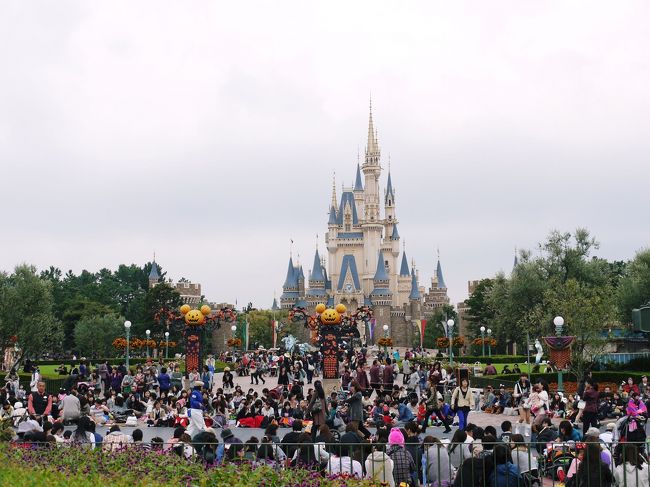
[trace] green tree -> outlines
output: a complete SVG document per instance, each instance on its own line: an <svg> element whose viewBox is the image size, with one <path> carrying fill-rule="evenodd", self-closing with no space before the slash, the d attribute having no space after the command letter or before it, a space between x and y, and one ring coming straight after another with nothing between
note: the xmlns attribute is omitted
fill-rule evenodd
<svg viewBox="0 0 650 487"><path fill-rule="evenodd" d="M13 274L0 273L0 343L5 343L13 335L18 336L18 344L23 350L24 356L33 357L47 352L60 350L63 335L61 322L54 317L53 309L52 286L50 282L41 279L36 273L36 268L29 265L21 265L16 267Z"/></svg>
<svg viewBox="0 0 650 487"><path fill-rule="evenodd" d="M85 356L96 358L110 357L114 355L115 351L112 346L112 342L116 338L124 335L124 318L114 314L105 314L107 315L84 316L77 322L74 332L75 342L79 353Z"/></svg>
<svg viewBox="0 0 650 487"><path fill-rule="evenodd" d="M617 291L617 309L619 318L626 323L632 322L632 310L650 302L650 248L639 251L636 255L633 260L629 262L621 279Z"/></svg>
<svg viewBox="0 0 650 487"><path fill-rule="evenodd" d="M444 328L448 319L452 319L455 321L454 336L458 336L458 316L456 311L452 305L446 304L427 316L427 324L425 330L423 344L424 342L424 348L437 348L436 341L437 337L447 336ZM419 345L419 336L416 332L417 345Z"/></svg>

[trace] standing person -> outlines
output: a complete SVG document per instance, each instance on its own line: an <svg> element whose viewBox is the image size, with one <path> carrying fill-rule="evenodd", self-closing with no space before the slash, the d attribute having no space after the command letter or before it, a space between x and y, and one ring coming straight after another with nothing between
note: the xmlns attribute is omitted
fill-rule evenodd
<svg viewBox="0 0 650 487"><path fill-rule="evenodd" d="M596 384L590 382L586 382L583 397L585 404L582 415L583 425L583 436L591 426L598 427L598 411L599 395Z"/></svg>
<svg viewBox="0 0 650 487"><path fill-rule="evenodd" d="M62 411L62 418L64 423L69 422L76 422L81 415L81 404L79 399L77 396L77 392L74 388L69 395L68 393L61 401Z"/></svg>
<svg viewBox="0 0 650 487"><path fill-rule="evenodd" d="M325 425L328 414L326 399L321 380L316 380L314 383L314 392L308 405L308 410L310 411L312 419L312 425L311 434L312 442L315 441L320 426Z"/></svg>
<svg viewBox="0 0 650 487"><path fill-rule="evenodd" d="M381 388L381 381L382 383L381 374L381 368L379 364L378 360L374 359L369 371L370 381L370 386L379 397L379 392Z"/></svg>
<svg viewBox="0 0 650 487"><path fill-rule="evenodd" d="M531 385L527 375L528 374L522 373L519 379L515 385L513 393L514 405L518 409L519 415L519 423L530 424L530 405L528 400L531 390Z"/></svg>
<svg viewBox="0 0 650 487"><path fill-rule="evenodd" d="M408 360L408 355L405 355L405 357L402 362L403 384L403 385L407 385L410 377L411 372L411 368L409 358Z"/></svg>
<svg viewBox="0 0 650 487"><path fill-rule="evenodd" d="M230 370L230 367L226 367L225 366L224 371L222 378L223 382L223 389L225 390L234 389L233 375Z"/></svg>
<svg viewBox="0 0 650 487"><path fill-rule="evenodd" d="M160 391L160 395L169 392L171 385L171 377L167 373L166 367L162 367L160 370L160 374L156 377L158 382ZM201 381L200 377L194 381Z"/></svg>
<svg viewBox="0 0 650 487"><path fill-rule="evenodd" d="M30 386L31 393L32 392L37 392L38 390L38 384L41 379L40 371L38 367L39 366L34 366L31 377Z"/></svg>
<svg viewBox="0 0 650 487"><path fill-rule="evenodd" d="M382 383L384 392L392 391L393 387L394 379L394 368L393 370L391 359L387 357L385 365L382 371Z"/></svg>
<svg viewBox="0 0 650 487"><path fill-rule="evenodd" d="M370 382L367 374L362 365L358 364L355 374L355 379L359 384L361 388L361 391L364 395L369 390L370 386Z"/></svg>
<svg viewBox="0 0 650 487"><path fill-rule="evenodd" d="M350 385L350 397L344 401L349 405L349 421L357 423L357 429L368 439L371 435L364 425L363 416L363 398L359 384L355 381L352 381Z"/></svg>
<svg viewBox="0 0 650 487"><path fill-rule="evenodd" d="M203 417L203 411L204 407L203 402L203 397L201 391L203 385L203 381L195 381L194 388L189 397L189 401L188 414L190 422L186 431L192 438L199 432L205 431L206 427Z"/></svg>
<svg viewBox="0 0 650 487"><path fill-rule="evenodd" d="M405 448L405 440L403 435L399 428L392 428L388 440L389 447L387 453L393 462L393 478L396 486L403 482L409 485L413 485L413 481L414 475L417 471L415 463L411 455Z"/></svg>
<svg viewBox="0 0 650 487"><path fill-rule="evenodd" d="M103 395L108 388L109 378L109 370L108 361L106 360L100 364L98 370L101 381L101 394Z"/></svg>
<svg viewBox="0 0 650 487"><path fill-rule="evenodd" d="M469 382L467 378L461 379L460 385L456 387L452 395L452 410L457 414L459 421L459 429L464 430L468 420L469 411L473 409L475 404L474 397L469 386Z"/></svg>

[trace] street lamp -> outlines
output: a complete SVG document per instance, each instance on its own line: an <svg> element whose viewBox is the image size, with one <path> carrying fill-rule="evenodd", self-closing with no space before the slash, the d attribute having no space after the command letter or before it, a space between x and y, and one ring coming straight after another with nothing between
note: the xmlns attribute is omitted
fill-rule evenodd
<svg viewBox="0 0 650 487"><path fill-rule="evenodd" d="M127 320L127 321L124 322L124 325L126 333L126 368L128 372L129 366L129 348L130 334L131 322Z"/></svg>
<svg viewBox="0 0 650 487"><path fill-rule="evenodd" d="M168 359L168 355L169 337L169 333L167 330L165 333L166 347L165 358Z"/></svg>
<svg viewBox="0 0 650 487"><path fill-rule="evenodd" d="M491 358L491 338L492 330L488 328L487 330L488 340L488 354Z"/></svg>
<svg viewBox="0 0 650 487"><path fill-rule="evenodd" d="M453 338L453 330L455 323L453 319L450 319L446 322L448 331L447 336L448 334L449 356L450 366L453 366L453 350L452 346Z"/></svg>
<svg viewBox="0 0 650 487"><path fill-rule="evenodd" d="M236 334L237 326L233 324L231 327L232 337L234 339ZM233 346L233 351L236 347Z"/></svg>
<svg viewBox="0 0 650 487"><path fill-rule="evenodd" d="M149 344L150 334L151 332L148 328L145 333L146 333L147 341L147 350L146 354L147 360L150 356L149 349Z"/></svg>
<svg viewBox="0 0 650 487"><path fill-rule="evenodd" d="M553 321L556 329L556 336L561 337L564 324L564 318L560 316L556 316ZM557 391L562 393L564 392L563 385L563 371L558 366L558 386Z"/></svg>
<svg viewBox="0 0 650 487"><path fill-rule="evenodd" d="M485 357L485 333L486 329L485 326L481 326L480 329L482 345L482 356Z"/></svg>
<svg viewBox="0 0 650 487"><path fill-rule="evenodd" d="M388 338L388 333L389 327L386 323L384 326L383 324L384 336L386 338ZM384 348L384 352L386 356L387 357L388 357L387 346L385 343Z"/></svg>

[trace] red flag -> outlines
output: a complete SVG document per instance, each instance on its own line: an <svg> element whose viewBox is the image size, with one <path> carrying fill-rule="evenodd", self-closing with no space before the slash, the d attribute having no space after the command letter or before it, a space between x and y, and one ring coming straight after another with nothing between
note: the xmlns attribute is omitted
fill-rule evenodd
<svg viewBox="0 0 650 487"><path fill-rule="evenodd" d="M421 348L423 348L423 344L425 331L427 320L419 320L420 322L421 344Z"/></svg>

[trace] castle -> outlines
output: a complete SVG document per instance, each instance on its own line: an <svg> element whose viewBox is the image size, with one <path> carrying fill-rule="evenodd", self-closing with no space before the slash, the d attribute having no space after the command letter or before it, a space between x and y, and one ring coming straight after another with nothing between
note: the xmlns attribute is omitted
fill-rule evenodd
<svg viewBox="0 0 650 487"><path fill-rule="evenodd" d="M384 335L383 327L388 324L388 333L396 346L412 346L420 341L416 320L424 319L437 308L449 303L439 258L428 293L418 285L418 274L414 267L410 268L405 251L400 251L400 237L396 212L396 195L389 170L385 189L381 195L379 184L382 168L380 164L381 154L370 105L367 141L364 164L357 164L355 186L343 189L339 200L333 183L327 233L325 238L327 250L327 266L316 248L311 273L306 281L302 266L294 263L291 255L280 301L281 308L303 307L311 314L318 303L326 303L329 307L342 302L351 312L364 305L373 307L375 323L372 343ZM371 342L368 330L360 330L362 341ZM308 333L306 329L301 339L307 341ZM381 196L383 196L383 216L381 210Z"/></svg>

